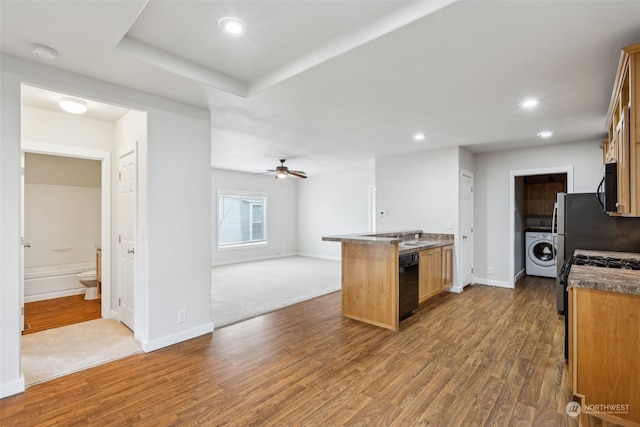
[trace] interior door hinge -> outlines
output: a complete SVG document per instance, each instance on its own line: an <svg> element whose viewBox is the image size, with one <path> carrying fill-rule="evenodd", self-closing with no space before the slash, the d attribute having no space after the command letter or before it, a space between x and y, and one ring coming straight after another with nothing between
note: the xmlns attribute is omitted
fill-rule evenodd
<svg viewBox="0 0 640 427"><path fill-rule="evenodd" d="M121 243L122 241L121 235L118 235L118 243Z"/></svg>
<svg viewBox="0 0 640 427"><path fill-rule="evenodd" d="M121 306L121 298L118 298L118 306Z"/></svg>
<svg viewBox="0 0 640 427"><path fill-rule="evenodd" d="M118 172L118 180L122 180L122 173L120 172Z"/></svg>

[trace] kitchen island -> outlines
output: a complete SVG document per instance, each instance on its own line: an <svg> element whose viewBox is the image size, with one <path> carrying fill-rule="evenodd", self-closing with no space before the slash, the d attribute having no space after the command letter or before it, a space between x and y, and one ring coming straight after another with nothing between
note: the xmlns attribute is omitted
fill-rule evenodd
<svg viewBox="0 0 640 427"><path fill-rule="evenodd" d="M582 411L621 425L640 425L640 329L640 271L616 268L605 268L582 265L572 265L568 279L569 290L569 367L569 383L574 395L581 399ZM575 255L640 260L640 254L576 250Z"/></svg>
<svg viewBox="0 0 640 427"><path fill-rule="evenodd" d="M453 235L425 233L420 230L368 234L356 234L322 237L324 241L340 242L342 246L342 316L393 330L399 329L399 277L398 256L413 253L425 254L429 251L440 250L437 262L447 262L447 275L442 275L442 266L437 275L439 289L442 289L443 277L448 281L452 280L453 258ZM426 287L429 277L425 277L421 266L420 287ZM443 256L440 248L447 248L447 255ZM436 277L429 274L432 283Z"/></svg>

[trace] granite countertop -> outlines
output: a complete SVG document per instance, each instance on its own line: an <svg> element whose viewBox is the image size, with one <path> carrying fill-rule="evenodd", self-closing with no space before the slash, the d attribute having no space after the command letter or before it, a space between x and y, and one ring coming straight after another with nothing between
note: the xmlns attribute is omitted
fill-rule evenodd
<svg viewBox="0 0 640 427"><path fill-rule="evenodd" d="M640 295L640 271L577 265L572 265L568 279L568 285L572 287L593 289L627 294ZM608 252L580 250L576 250L574 254L621 258L629 258L640 259L640 253Z"/></svg>
<svg viewBox="0 0 640 427"><path fill-rule="evenodd" d="M323 236L322 241L329 241L373 245L398 245L398 254L403 255L437 247L450 245L454 243L453 234L422 233L422 230L404 230L370 234L369 233L328 236Z"/></svg>

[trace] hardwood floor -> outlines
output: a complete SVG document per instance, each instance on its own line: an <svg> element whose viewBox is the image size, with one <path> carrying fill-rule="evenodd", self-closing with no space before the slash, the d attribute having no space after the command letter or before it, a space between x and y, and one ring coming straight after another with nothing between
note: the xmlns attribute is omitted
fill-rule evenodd
<svg viewBox="0 0 640 427"><path fill-rule="evenodd" d="M401 329L395 332L340 317L340 293L334 293L215 331L211 334L147 354L140 354L30 387L25 393L0 400L0 425L165 426L201 425L226 426L303 426L376 425L403 426L429 425L446 426L612 426L582 413L577 420L567 416L564 407L572 398L566 387L567 375L563 355L563 318L555 312L554 280L528 277L518 283L516 290L478 286L467 287L462 294L446 293L401 323Z"/></svg>
<svg viewBox="0 0 640 427"><path fill-rule="evenodd" d="M23 335L95 319L101 318L101 300L84 300L84 294L33 302L25 303L25 328Z"/></svg>

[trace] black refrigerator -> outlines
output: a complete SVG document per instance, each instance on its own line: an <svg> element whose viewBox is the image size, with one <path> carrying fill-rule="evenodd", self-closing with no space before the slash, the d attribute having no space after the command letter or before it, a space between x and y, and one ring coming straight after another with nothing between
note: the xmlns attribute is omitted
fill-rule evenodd
<svg viewBox="0 0 640 427"><path fill-rule="evenodd" d="M557 304L557 310L561 312L565 311L566 284L560 284L561 270L565 260L569 259L576 249L640 253L640 218L636 218L609 216L603 209L599 202L595 193L558 193L554 221L552 225L552 231L557 250L556 265L558 269L556 288Z"/></svg>

